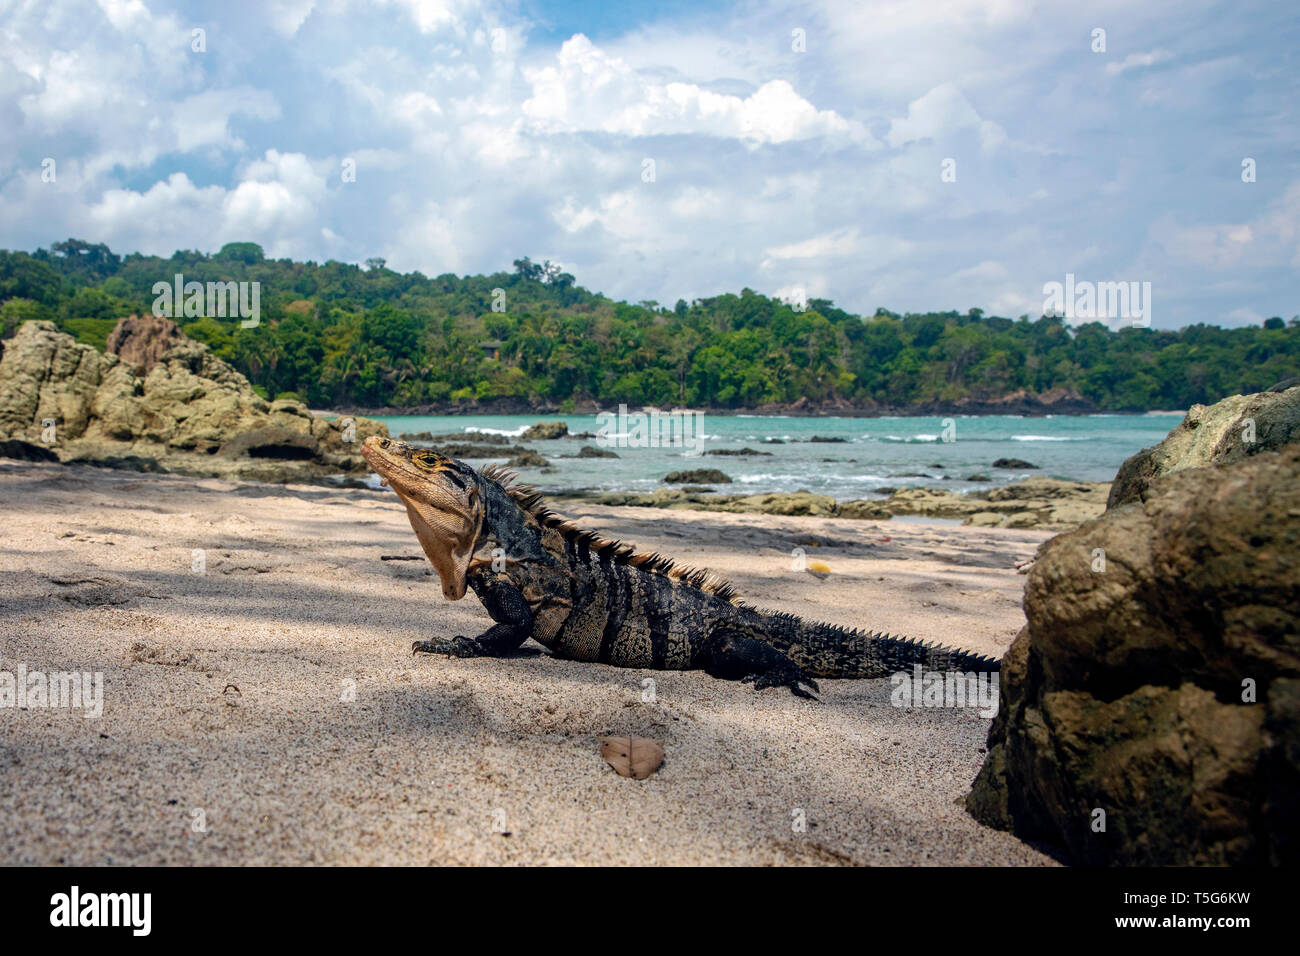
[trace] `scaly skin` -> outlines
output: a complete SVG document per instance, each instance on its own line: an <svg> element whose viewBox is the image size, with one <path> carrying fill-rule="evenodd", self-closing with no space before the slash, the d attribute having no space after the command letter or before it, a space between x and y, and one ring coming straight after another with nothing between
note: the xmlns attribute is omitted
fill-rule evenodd
<svg viewBox="0 0 1300 956"><path fill-rule="evenodd" d="M751 607L738 599L729 585L709 572L682 567L656 554L645 554L578 528L546 508L534 490L513 484L500 469L474 470L465 463L375 435L362 444L364 458L403 501L419 541L439 574L445 597L458 601L471 588L496 623L480 636L414 642L413 650L462 656L499 656L514 652L529 636L561 658L639 668L704 670L715 677L753 682L757 688L784 686L803 698L819 688L814 678L879 678L919 663L928 668L968 672L997 671L998 661L968 652L877 633L853 630ZM488 552L499 547L496 568Z"/></svg>

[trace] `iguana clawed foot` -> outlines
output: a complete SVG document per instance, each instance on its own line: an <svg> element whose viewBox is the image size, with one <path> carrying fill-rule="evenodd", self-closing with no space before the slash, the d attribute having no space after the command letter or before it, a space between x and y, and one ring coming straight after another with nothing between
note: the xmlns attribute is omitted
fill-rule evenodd
<svg viewBox="0 0 1300 956"><path fill-rule="evenodd" d="M456 636L449 640L443 641L417 641L412 644L412 653L428 653L443 654L458 657L473 657L484 656L484 650L478 641L462 636Z"/></svg>
<svg viewBox="0 0 1300 956"><path fill-rule="evenodd" d="M797 665L788 661L761 673L751 673L742 678L742 683L753 683L756 689L785 686L789 688L794 695L807 699L816 700L817 698L803 689L799 684L806 684L814 691L819 693L820 689L816 681L806 676Z"/></svg>
<svg viewBox="0 0 1300 956"><path fill-rule="evenodd" d="M807 699L817 699L799 685L804 684L819 692L818 684L803 673L799 666L774 647L755 638L726 627L718 629L708 638L700 664L712 676L753 684L756 689L785 686L797 696Z"/></svg>

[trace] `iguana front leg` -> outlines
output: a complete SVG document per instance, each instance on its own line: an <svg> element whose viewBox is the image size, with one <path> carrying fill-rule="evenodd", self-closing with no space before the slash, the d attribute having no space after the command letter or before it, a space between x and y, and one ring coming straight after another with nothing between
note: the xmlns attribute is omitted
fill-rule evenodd
<svg viewBox="0 0 1300 956"><path fill-rule="evenodd" d="M412 646L412 652L437 653L463 657L500 656L516 649L530 636L533 628L533 614L521 591L505 577L480 569L469 572L468 582L493 620L498 622L476 638L458 636L446 641L415 641Z"/></svg>
<svg viewBox="0 0 1300 956"><path fill-rule="evenodd" d="M806 676L798 666L779 650L766 642L746 635L730 627L721 627L714 630L702 645L696 663L713 677L754 683L756 689L777 686L787 686L795 696L811 699L816 699L799 685L806 684L815 691L820 691L817 682Z"/></svg>

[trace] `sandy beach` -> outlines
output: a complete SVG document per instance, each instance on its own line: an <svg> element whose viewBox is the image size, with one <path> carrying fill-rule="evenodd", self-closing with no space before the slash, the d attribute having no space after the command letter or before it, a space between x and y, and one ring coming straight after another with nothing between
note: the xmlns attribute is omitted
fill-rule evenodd
<svg viewBox="0 0 1300 956"><path fill-rule="evenodd" d="M989 721L972 709L904 709L891 706L889 681L824 681L819 703L688 672L629 670L535 656L460 660L409 653L412 640L477 634L491 622L474 597L448 604L426 560L382 560L420 556L403 509L391 492L258 484L0 461L0 669L103 672L103 715L91 720L75 709L0 708L0 847L11 864L928 864L1045 865L1053 861L1007 833L980 827L959 804L981 764ZM1001 654L1024 622L1016 560L1030 557L1051 532L897 520L867 521L617 508L563 502L557 509L606 534L721 572L756 605ZM662 739L668 758L658 773L643 782L620 777L601 759L597 737L612 733ZM822 578L794 568L795 547L832 569ZM654 681L654 700L643 700L645 678Z"/></svg>

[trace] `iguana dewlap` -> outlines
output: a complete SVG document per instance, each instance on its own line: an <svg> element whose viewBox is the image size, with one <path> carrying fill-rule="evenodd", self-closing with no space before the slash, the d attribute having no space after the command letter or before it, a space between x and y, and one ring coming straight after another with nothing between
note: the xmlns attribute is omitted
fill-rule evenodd
<svg viewBox="0 0 1300 956"><path fill-rule="evenodd" d="M800 696L810 696L801 685L818 688L813 678L872 678L910 669L918 663L927 668L970 672L997 671L998 661L962 650L805 620L790 614L760 610L738 599L730 585L709 572L680 566L657 554L637 553L632 547L579 528L545 507L538 493L495 467L477 471L464 463L397 441L372 435L361 448L368 463L402 500L421 546L438 573L445 597L456 601L472 588L496 624L477 637L415 642L413 650L462 656L490 656L510 652L531 637L562 658L636 668L705 670L715 677L753 681L758 688L784 685Z"/></svg>

